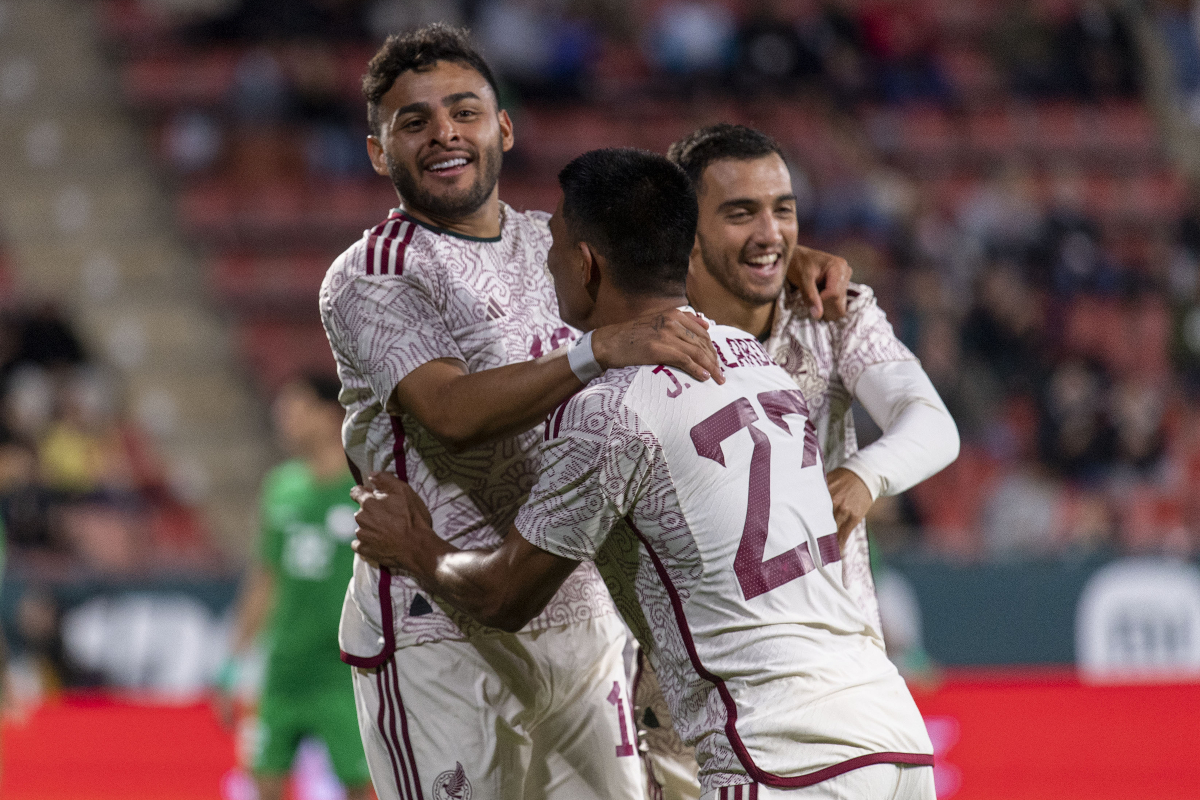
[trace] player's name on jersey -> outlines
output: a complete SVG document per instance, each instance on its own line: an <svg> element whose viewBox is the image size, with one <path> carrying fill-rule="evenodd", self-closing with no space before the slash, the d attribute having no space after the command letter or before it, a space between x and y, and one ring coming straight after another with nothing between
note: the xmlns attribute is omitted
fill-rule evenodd
<svg viewBox="0 0 1200 800"><path fill-rule="evenodd" d="M770 366L774 363L760 343L755 338L727 338L726 343L732 357L727 357L726 352L716 340L712 343L721 361L726 368L734 368L746 366Z"/></svg>

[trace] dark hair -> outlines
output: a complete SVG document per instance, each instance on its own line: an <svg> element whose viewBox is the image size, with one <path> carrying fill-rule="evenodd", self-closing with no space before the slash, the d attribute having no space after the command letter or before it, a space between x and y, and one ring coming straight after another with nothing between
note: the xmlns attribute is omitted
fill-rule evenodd
<svg viewBox="0 0 1200 800"><path fill-rule="evenodd" d="M720 123L699 129L671 145L667 154L668 159L682 168L694 186L698 187L704 171L714 161L725 159L749 160L761 158L773 154L777 155L786 163L786 158L777 142L762 132L742 125Z"/></svg>
<svg viewBox="0 0 1200 800"><path fill-rule="evenodd" d="M336 378L325 374L315 373L305 373L295 377L293 382L310 390L319 401L340 406L339 396L341 388L341 382Z"/></svg>
<svg viewBox="0 0 1200 800"><path fill-rule="evenodd" d="M607 259L615 286L630 294L659 295L682 294L696 232L698 208L695 192L683 171L660 155L630 148L592 150L572 160L558 175L564 193L563 214L568 230L576 241L585 241Z"/></svg>
<svg viewBox="0 0 1200 800"><path fill-rule="evenodd" d="M407 71L422 71L433 68L439 61L448 61L462 64L475 70L487 81L498 101L499 93L497 83L486 61L471 45L469 30L435 22L423 28L400 35L391 34L370 61L362 82L362 90L368 106L368 118L371 131L378 135L380 127L378 107L383 96L391 89L399 75Z"/></svg>

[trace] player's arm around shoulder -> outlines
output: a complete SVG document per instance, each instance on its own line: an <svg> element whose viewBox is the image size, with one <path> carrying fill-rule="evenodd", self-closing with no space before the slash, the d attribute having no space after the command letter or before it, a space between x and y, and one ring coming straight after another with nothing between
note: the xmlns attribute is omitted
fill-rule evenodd
<svg viewBox="0 0 1200 800"><path fill-rule="evenodd" d="M569 362L567 348L560 349L535 359L472 373L461 359L435 359L413 370L396 384L389 411L410 413L450 450L460 450L531 429L584 384ZM712 378L724 381L703 320L677 308L595 330L590 341L597 368L604 370L629 366L665 364L680 368L700 382Z"/></svg>
<svg viewBox="0 0 1200 800"><path fill-rule="evenodd" d="M365 559L408 573L427 591L484 624L510 632L518 631L542 610L579 562L550 553L531 544L513 526L500 547L489 550L459 550L436 536L427 507L410 487L388 472L371 476L364 487L355 487L351 494L361 507L355 518L360 528L353 548Z"/></svg>

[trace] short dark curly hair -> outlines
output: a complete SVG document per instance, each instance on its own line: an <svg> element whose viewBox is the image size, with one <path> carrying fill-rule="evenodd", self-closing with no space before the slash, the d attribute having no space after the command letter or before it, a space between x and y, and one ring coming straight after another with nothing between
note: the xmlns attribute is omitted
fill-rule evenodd
<svg viewBox="0 0 1200 800"><path fill-rule="evenodd" d="M682 295L697 226L698 208L695 192L683 171L659 154L628 148L592 150L573 159L558 175L563 194L563 218L574 241L586 241L608 260L614 284L629 294L656 296Z"/></svg>
<svg viewBox="0 0 1200 800"><path fill-rule="evenodd" d="M400 35L391 34L370 61L362 82L362 91L367 102L369 123L372 133L378 134L380 130L379 105L382 98L393 86L398 76L407 71L425 71L441 61L456 62L475 70L487 81L498 101L499 89L491 69L481 55L471 46L469 30L440 23L435 23L423 28Z"/></svg>
<svg viewBox="0 0 1200 800"><path fill-rule="evenodd" d="M787 160L777 141L762 132L746 126L728 123L720 123L699 129L671 145L667 153L667 158L682 168L697 190L704 171L714 161L725 159L750 160L764 157L773 154L778 155L786 164Z"/></svg>

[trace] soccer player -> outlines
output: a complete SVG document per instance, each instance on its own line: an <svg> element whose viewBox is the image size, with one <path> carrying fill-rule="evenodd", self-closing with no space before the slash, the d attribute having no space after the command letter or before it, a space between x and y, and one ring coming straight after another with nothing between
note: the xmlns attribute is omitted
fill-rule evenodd
<svg viewBox="0 0 1200 800"><path fill-rule="evenodd" d="M427 505L441 535L463 547L497 546L536 479L537 424L556 406L605 369L657 363L675 366L697 383L722 379L703 321L673 309L599 328L582 338L560 318L545 260L551 242L546 213L520 213L498 200L497 182L503 153L513 145L512 121L498 106L491 72L460 30L435 25L388 41L371 61L364 83L371 129L367 147L377 173L391 178L403 205L336 259L321 288L321 314L342 379L343 442L353 468L361 474L387 469L409 482ZM572 574L524 629L513 635L492 631L439 604L410 579L357 560L339 628L344 660L353 665L360 726L376 790L383 799L474 795L489 798L635 799L641 795L639 759L622 744L631 734L622 652L624 635L600 576L590 564ZM816 301L815 271L806 262L799 274ZM825 297L838 289L831 277Z"/></svg>
<svg viewBox="0 0 1200 800"><path fill-rule="evenodd" d="M820 321L797 311L799 296L787 286L784 267L797 245L797 218L790 175L780 147L764 133L739 125L721 124L699 129L670 148L667 157L684 169L698 195L699 213L696 243L691 255L687 284L688 301L705 316L753 335L796 382L807 399L823 457L841 548L843 582L880 637L883 633L870 567L865 517L876 497L901 493L947 466L957 456L959 441L956 425L915 356L898 340L869 287L851 282L847 314L837 322ZM668 800L699 796L695 761L678 740L652 673L646 672L635 681L639 725L645 744L651 794ZM850 405L857 398L884 433L876 442L859 450Z"/></svg>
<svg viewBox="0 0 1200 800"><path fill-rule="evenodd" d="M882 633L869 562L865 516L878 496L899 494L948 466L958 456L959 440L956 424L914 354L898 340L868 285L850 283L846 316L833 323L797 311L804 301L786 283L785 267L798 243L795 197L783 152L769 136L741 125L719 124L698 130L672 146L667 157L683 168L696 190L700 207L696 244L691 255L687 285L689 302L713 321L738 328L756 337L810 399L810 408L825 461L842 551L846 585L877 630ZM850 406L856 398L884 433L870 445L859 450Z"/></svg>
<svg viewBox="0 0 1200 800"><path fill-rule="evenodd" d="M265 479L262 494L262 536L259 548L260 558L242 592L232 650L235 657L245 652L262 629L266 629L267 653L265 680L259 700L253 771L261 800L277 800L284 796L284 786L301 739L311 736L324 741L337 777L345 787L350 800L370 797L370 777L358 732L349 667L340 662L337 635L342 599L352 572L355 507L348 493L355 484L347 468L339 434L343 413L338 399L339 385L335 379L312 376L289 383L280 390L273 408L277 431L283 443L296 457L276 467ZM233 659L222 669L226 692L235 679Z"/></svg>
<svg viewBox="0 0 1200 800"><path fill-rule="evenodd" d="M547 421L537 484L498 548L462 550L438 536L415 491L385 473L356 488L359 554L408 572L425 591L487 625L515 631L540 612L557 587L590 561L599 564L618 606L654 666L683 740L696 748L705 798L845 798L933 799L932 748L918 710L867 617L843 585L834 511L806 398L755 338L736 328L713 325L708 332L726 363L726 383L700 382L671 367L634 367L606 372L553 411ZM563 319L582 330L685 305L685 281L696 232L696 197L684 172L661 156L630 150L602 150L579 156L559 174L564 198L550 223L555 241L548 258Z"/></svg>

